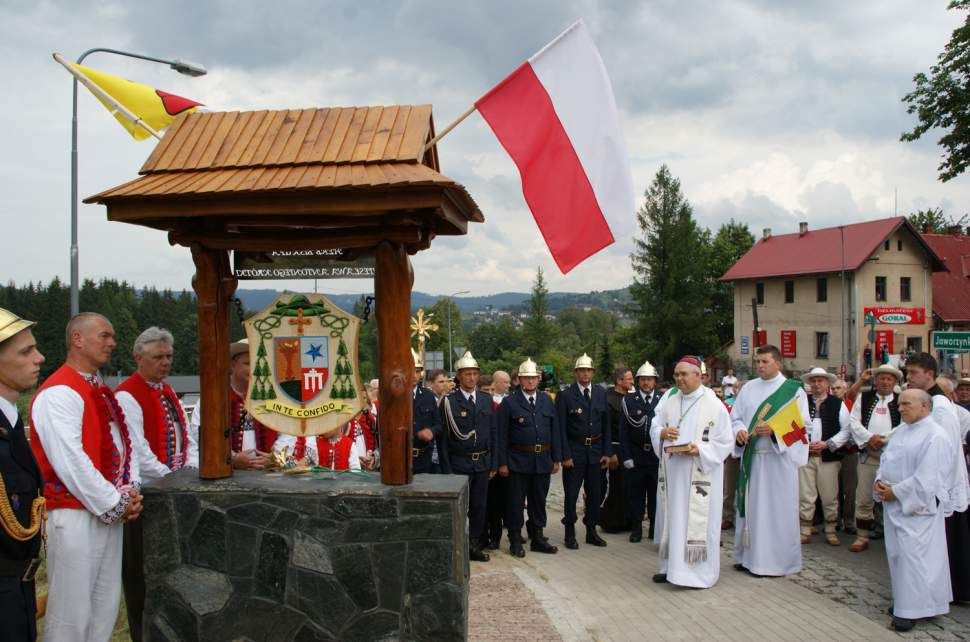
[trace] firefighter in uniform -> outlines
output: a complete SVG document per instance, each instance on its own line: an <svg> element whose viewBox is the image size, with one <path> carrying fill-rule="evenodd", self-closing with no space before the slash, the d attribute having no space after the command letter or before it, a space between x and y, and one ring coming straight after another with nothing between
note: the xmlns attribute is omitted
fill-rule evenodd
<svg viewBox="0 0 970 642"><path fill-rule="evenodd" d="M39 366L45 359L38 350L30 328L35 322L23 320L5 309L0 309L0 631L0 638L13 642L32 641L36 639L36 604L34 576L40 564L40 554L45 534L45 503L41 473L27 440L23 419L17 410L17 401L21 394L35 387L39 377Z"/></svg>
<svg viewBox="0 0 970 642"><path fill-rule="evenodd" d="M636 372L636 390L626 395L622 401L619 439L622 463L626 471L626 488L632 525L629 541L634 543L642 541L642 525L646 505L649 522L648 539L653 540L657 501L659 459L653 450L650 431L656 408L662 395L656 390L658 373L648 360Z"/></svg>
<svg viewBox="0 0 970 642"><path fill-rule="evenodd" d="M471 560L484 562L489 560L489 555L481 549L482 536L485 530L486 506L489 480L497 473L497 458L494 451L497 438L492 396L478 389L479 365L467 350L456 365L458 387L441 400L441 408L444 430L441 453L443 468L446 473L462 474L468 477L469 489L468 517L469 521L469 556Z"/></svg>
<svg viewBox="0 0 970 642"><path fill-rule="evenodd" d="M525 557L521 533L523 522L522 503L527 499L528 518L534 525L530 546L531 551L554 554L557 550L542 533L546 525L546 501L551 475L558 472L562 460L559 428L553 401L547 393L538 390L540 375L536 363L528 358L521 365L518 373L519 387L503 401L499 408L498 421L498 438L499 474L510 478L506 521L509 537L511 555Z"/></svg>
<svg viewBox="0 0 970 642"><path fill-rule="evenodd" d="M436 398L433 392L423 386L423 375L424 371L422 356L412 349L412 354L415 364L415 377L416 381L413 391L413 417L412 470L414 474L427 473L433 472L432 455L435 443L441 436L441 424L438 411Z"/></svg>

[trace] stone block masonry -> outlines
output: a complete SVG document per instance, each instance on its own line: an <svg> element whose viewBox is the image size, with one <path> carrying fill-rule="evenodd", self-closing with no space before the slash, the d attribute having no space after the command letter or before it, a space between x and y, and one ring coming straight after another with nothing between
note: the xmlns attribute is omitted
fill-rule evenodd
<svg viewBox="0 0 970 642"><path fill-rule="evenodd" d="M183 469L144 489L145 570L147 593L144 621L146 641L279 640L304 642L330 640L462 640L467 637L469 574L466 539L467 484L463 476L419 475L407 486L382 486L377 475L365 477L314 473L296 476L241 471L223 480L199 480L195 470Z"/></svg>

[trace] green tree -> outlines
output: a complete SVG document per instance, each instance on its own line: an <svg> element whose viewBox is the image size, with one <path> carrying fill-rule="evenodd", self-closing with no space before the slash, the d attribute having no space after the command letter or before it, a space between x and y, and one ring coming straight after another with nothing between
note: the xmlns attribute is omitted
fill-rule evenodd
<svg viewBox="0 0 970 642"><path fill-rule="evenodd" d="M919 122L913 129L900 135L902 141L916 141L931 129L940 129L945 132L937 143L944 149L943 159L938 167L940 180L945 182L963 173L970 164L970 63L970 13L962 25L954 30L949 41L937 58L937 63L930 68L930 75L920 72L913 77L915 89L903 97L908 113L917 115ZM951 0L947 9L970 10L970 0Z"/></svg>
<svg viewBox="0 0 970 642"><path fill-rule="evenodd" d="M918 231L922 232L926 228L931 232L937 234L943 234L947 233L947 229L952 226L964 227L970 217L966 213L958 219L944 214L942 208L929 208L915 211L907 217L909 221Z"/></svg>
<svg viewBox="0 0 970 642"><path fill-rule="evenodd" d="M725 283L718 280L754 245L755 239L746 224L737 222L732 219L728 223L722 224L711 242L708 259L709 282L711 301L711 315L713 319L714 331L717 336L718 344L722 345L733 339L734 293L733 283Z"/></svg>
<svg viewBox="0 0 970 642"><path fill-rule="evenodd" d="M550 344L554 336L554 325L546 318L549 312L548 289L545 282L543 272L540 266L537 270L531 291L531 297L527 302L528 316L525 320L522 335L522 350L528 355L541 355Z"/></svg>
<svg viewBox="0 0 970 642"><path fill-rule="evenodd" d="M675 359L684 354L708 354L716 347L717 338L713 331L713 319L710 313L711 300L708 273L708 248L709 232L699 227L693 218L691 207L681 192L680 181L672 176L665 164L659 169L646 193L646 202L636 215L642 237L634 239L634 251L631 257L635 277L631 290L637 322L637 361L649 357L667 377L671 376Z"/></svg>
<svg viewBox="0 0 970 642"><path fill-rule="evenodd" d="M602 382L603 381L612 383L612 373L615 366L614 360L611 353L609 336L604 334L601 338L600 345L596 361L596 374Z"/></svg>

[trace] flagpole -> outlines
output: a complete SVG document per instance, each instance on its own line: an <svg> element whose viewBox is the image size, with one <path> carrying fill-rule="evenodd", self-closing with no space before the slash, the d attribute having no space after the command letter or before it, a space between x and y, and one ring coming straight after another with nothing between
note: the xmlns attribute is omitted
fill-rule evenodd
<svg viewBox="0 0 970 642"><path fill-rule="evenodd" d="M79 261L78 238L78 199L77 96L78 77L74 76L72 83L72 117L71 140L71 233L70 256L70 313L72 317L79 313ZM95 53L108 53L167 65L172 69L184 75L196 77L207 73L203 66L186 60L178 59L170 60L109 48L92 48L81 54L75 63L80 65L88 55ZM68 66L69 72L74 70ZM63 59L58 61L63 64ZM55 55L56 61L59 55Z"/></svg>
<svg viewBox="0 0 970 642"><path fill-rule="evenodd" d="M465 112L452 122L438 134L425 144L419 157L423 157L425 151L433 146L459 124L474 112L478 108L474 105L473 105L465 111Z"/></svg>

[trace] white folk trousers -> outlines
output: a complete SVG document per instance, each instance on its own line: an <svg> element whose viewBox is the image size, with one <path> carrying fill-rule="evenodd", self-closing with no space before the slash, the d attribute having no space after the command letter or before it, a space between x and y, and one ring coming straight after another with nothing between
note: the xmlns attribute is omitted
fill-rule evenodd
<svg viewBox="0 0 970 642"><path fill-rule="evenodd" d="M826 531L834 532L838 519L838 478L841 465L841 461L823 462L819 456L810 456L808 463L799 468L800 519L802 534L810 533L815 510L816 498L820 497L826 524Z"/></svg>
<svg viewBox="0 0 970 642"><path fill-rule="evenodd" d="M49 582L49 594L43 634L43 642L107 642L111 637L119 611L121 588L122 544L123 528L121 523L106 525L85 509L62 509L49 510L47 570Z"/></svg>

